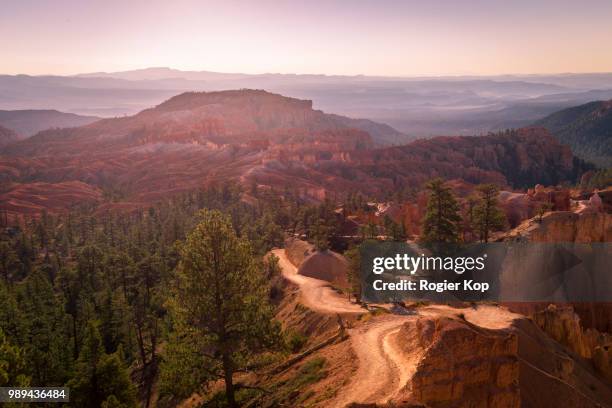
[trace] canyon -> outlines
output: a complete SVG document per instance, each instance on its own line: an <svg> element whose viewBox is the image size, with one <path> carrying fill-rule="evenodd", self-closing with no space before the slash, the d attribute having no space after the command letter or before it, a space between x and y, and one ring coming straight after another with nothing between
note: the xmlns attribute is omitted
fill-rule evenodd
<svg viewBox="0 0 612 408"><path fill-rule="evenodd" d="M329 114L313 109L313 101L291 98L259 90L183 93L136 115L95 121L78 127L44 130L22 141L10 136L0 149L0 211L4 218L18 221L85 208L94 216L110 212L133 212L147 218L142 210L184 193L230 182L240 185L240 199L257 207L260 194L298 197L302 202L323 203L328 199L343 240L356 239L363 225L381 226L388 218L404 226L409 239L418 237L428 198L422 185L434 177L444 177L462 205L468 201L478 183L494 183L502 189L498 198L510 224L493 239L541 242L609 242L611 237L610 190L582 190L561 185L576 182L593 167L579 159L543 127L528 127L481 136L441 136L394 146L388 143L402 134L387 125ZM298 333L305 346L277 365L267 366L265 375L246 375L239 379L249 386L275 390L261 398L272 406L280 400L293 405L331 406L430 407L480 406L501 407L563 405L591 407L611 405L609 305L590 303L552 306L545 304L357 304L346 296L348 261L341 255L300 241L300 231L293 231L294 239L272 253L278 258L279 274L274 278L276 317L287 333ZM282 384L300 376L309 364L325 365L325 375L308 386L281 396ZM367 198L358 209L348 210L338 203L357 193Z"/></svg>
<svg viewBox="0 0 612 408"><path fill-rule="evenodd" d="M435 177L453 178L472 184L491 182L510 188L532 186L536 181L551 185L576 179L589 168L542 128L528 128L480 137L441 137L415 141L407 145L384 147L385 140L397 136L398 132L386 125L328 114L312 109L312 101L290 98L260 90L240 90L216 92L180 94L155 107L127 117L100 120L81 127L45 130L25 140L8 144L0 150L0 209L14 217L43 211L62 211L80 200L110 209L141 208L173 194L206 187L219 182L235 181L248 189L292 191L305 199L317 201L354 192L382 198L390 191L420 188L424 182ZM67 186L70 192L65 201L53 191ZM29 200L21 193L26 190L37 199Z"/></svg>

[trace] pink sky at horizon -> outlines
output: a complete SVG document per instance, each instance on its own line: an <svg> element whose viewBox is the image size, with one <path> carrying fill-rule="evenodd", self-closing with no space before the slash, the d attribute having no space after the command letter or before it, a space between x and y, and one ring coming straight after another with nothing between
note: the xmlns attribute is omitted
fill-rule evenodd
<svg viewBox="0 0 612 408"><path fill-rule="evenodd" d="M162 66L185 70L205 70L221 72L405 76L440 75L482 75L584 72L612 72L612 1L592 0L579 2L562 0L516 1L480 0L439 0L421 1L379 0L283 1L261 0L256 2L177 0L90 1L68 0L0 0L0 74L70 74L101 71L116 71Z"/></svg>

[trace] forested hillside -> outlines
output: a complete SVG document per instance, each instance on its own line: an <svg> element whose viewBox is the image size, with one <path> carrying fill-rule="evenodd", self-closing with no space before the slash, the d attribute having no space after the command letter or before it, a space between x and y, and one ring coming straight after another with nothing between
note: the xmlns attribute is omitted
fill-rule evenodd
<svg viewBox="0 0 612 408"><path fill-rule="evenodd" d="M175 197L151 208L127 214L95 214L86 208L56 216L44 214L38 219L27 220L22 227L4 227L0 236L0 360L10 359L6 369L6 382L0 375L0 385L71 386L71 402L79 406L99 406L112 396L125 406L135 406L137 400L145 402L151 398L152 388L161 370L164 378L176 378L178 367L163 363L165 357L159 352L177 328L168 315L168 304L177 284L176 269L182 242L199 220L198 211L203 208L221 209L229 216L239 237L249 243L260 275L262 255L274 246L283 245L283 230L303 229L311 236L332 233L334 214L332 205L307 206L293 200L283 201L272 196L259 196L257 206L241 202L241 191L235 185L226 185ZM175 396L185 397L173 382L163 388ZM5 366L0 364L0 374L4 374Z"/></svg>
<svg viewBox="0 0 612 408"><path fill-rule="evenodd" d="M545 127L551 132L563 143L570 146L574 154L599 166L606 168L612 166L612 100L610 101L597 101L559 111L539 120L536 125Z"/></svg>

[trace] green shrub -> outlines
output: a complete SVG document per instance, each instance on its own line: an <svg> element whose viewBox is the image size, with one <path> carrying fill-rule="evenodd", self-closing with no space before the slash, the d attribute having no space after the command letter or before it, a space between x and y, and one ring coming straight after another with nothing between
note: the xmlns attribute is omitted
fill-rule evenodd
<svg viewBox="0 0 612 408"><path fill-rule="evenodd" d="M288 336L286 341L288 349L293 353L297 353L303 349L309 338L303 334L299 332L291 332Z"/></svg>

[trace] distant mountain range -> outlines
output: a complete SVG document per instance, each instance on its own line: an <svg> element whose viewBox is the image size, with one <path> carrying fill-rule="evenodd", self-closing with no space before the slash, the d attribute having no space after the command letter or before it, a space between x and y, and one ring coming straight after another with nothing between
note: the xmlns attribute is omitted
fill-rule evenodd
<svg viewBox="0 0 612 408"><path fill-rule="evenodd" d="M85 116L68 113L60 112L56 110L16 110L12 111L0 110L0 125L10 129L14 131L22 138L28 137L43 130L54 128L76 127L88 124L100 119L100 118L92 116Z"/></svg>
<svg viewBox="0 0 612 408"><path fill-rule="evenodd" d="M66 112L107 117L130 115L156 105L173 96L188 91L215 91L233 89L262 89L292 97L315 101L315 108L352 118L364 118L390 125L402 133L412 137L428 137L438 135L471 135L528 125L558 110L595 100L612 98L612 74L586 74L479 77L428 77L418 78L316 75L219 73L204 71L183 71L167 68L149 68L140 70L107 73L99 72L68 77L54 76L0 76L0 109L55 109Z"/></svg>
<svg viewBox="0 0 612 408"><path fill-rule="evenodd" d="M134 81L144 80L151 81L181 79L192 81L205 81L234 80L247 78L251 75L235 73L222 73L207 71L185 71L163 67L154 67L129 71L113 72L109 73L105 72L99 72L78 74L74 77L85 78L113 78Z"/></svg>
<svg viewBox="0 0 612 408"><path fill-rule="evenodd" d="M612 100L592 102L556 112L536 122L535 124L546 128L551 132L563 143L569 146L576 155L603 168L612 168Z"/></svg>

